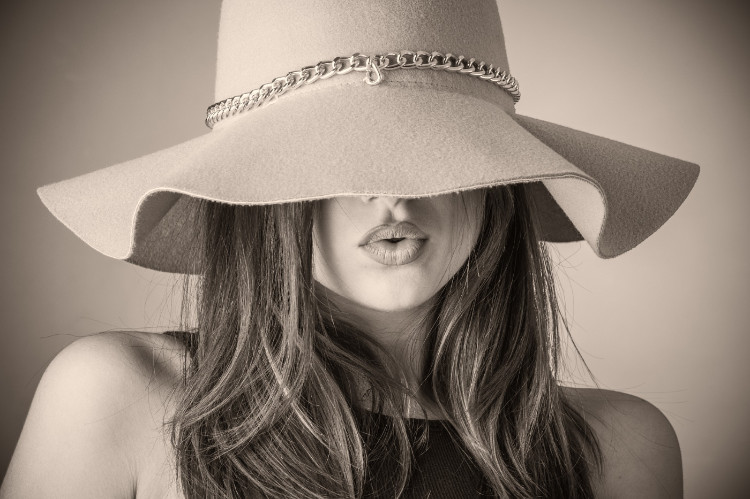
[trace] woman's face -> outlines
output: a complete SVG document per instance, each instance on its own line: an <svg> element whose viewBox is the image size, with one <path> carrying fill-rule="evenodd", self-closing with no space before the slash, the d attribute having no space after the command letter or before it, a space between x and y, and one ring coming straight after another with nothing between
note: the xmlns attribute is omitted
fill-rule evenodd
<svg viewBox="0 0 750 499"><path fill-rule="evenodd" d="M390 197L338 197L321 201L319 213L314 224L313 268L316 281L335 293L361 306L382 311L401 311L418 307L432 297L458 270L466 261L477 239L483 212L484 190L474 190L465 192L413 199Z"/></svg>

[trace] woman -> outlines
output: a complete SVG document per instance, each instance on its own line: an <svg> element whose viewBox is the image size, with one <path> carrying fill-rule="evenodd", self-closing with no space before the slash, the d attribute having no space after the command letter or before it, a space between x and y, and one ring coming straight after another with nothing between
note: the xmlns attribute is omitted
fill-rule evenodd
<svg viewBox="0 0 750 499"><path fill-rule="evenodd" d="M106 254L151 268L197 275L195 311L185 306L187 334L108 333L80 340L64 350L45 372L3 487L7 496L54 496L319 497L474 497L481 493L510 497L672 496L681 494L680 452L670 424L652 405L618 393L561 388L556 382L558 313L544 242L586 239L601 257L614 257L641 242L674 212L691 188L698 171L694 165L514 114L517 86L509 74L495 2L365 2L355 8L364 25L389 29L365 30L337 2L305 3L292 7L225 0L222 7L216 101L206 117L212 133L164 151L40 190L49 208L87 242ZM287 71L364 46L363 53L386 53L381 47L435 47L492 60L494 68L455 56L398 52L387 58L354 54L260 86Z"/></svg>

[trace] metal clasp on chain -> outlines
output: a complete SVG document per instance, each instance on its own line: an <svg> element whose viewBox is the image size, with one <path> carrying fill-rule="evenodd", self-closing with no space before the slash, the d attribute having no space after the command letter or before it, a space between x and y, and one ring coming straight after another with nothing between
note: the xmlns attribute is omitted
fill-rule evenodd
<svg viewBox="0 0 750 499"><path fill-rule="evenodd" d="M383 77L379 67L379 62L372 63L375 56L371 56L367 58L366 67L366 76L364 80L368 85L376 85L382 82Z"/></svg>
<svg viewBox="0 0 750 499"><path fill-rule="evenodd" d="M351 56L351 66L354 71L366 71L366 76L363 81L370 85L377 85L383 80L383 76L381 72L381 68L382 64L380 60L380 56L368 56L358 53Z"/></svg>

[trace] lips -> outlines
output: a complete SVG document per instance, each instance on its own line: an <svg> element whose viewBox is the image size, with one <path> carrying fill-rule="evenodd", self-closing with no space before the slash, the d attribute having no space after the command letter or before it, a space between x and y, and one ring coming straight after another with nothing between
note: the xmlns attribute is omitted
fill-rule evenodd
<svg viewBox="0 0 750 499"><path fill-rule="evenodd" d="M418 258L427 239L427 235L414 225L408 222L401 222L395 225L381 225L370 230L360 242L360 246L370 258L383 265L392 266L404 265L412 262Z"/></svg>
<svg viewBox="0 0 750 499"><path fill-rule="evenodd" d="M427 240L427 235L412 223L406 222L400 222L394 225L384 224L373 228L364 236L358 245L362 246L383 240L390 240L395 243L402 239L423 240Z"/></svg>

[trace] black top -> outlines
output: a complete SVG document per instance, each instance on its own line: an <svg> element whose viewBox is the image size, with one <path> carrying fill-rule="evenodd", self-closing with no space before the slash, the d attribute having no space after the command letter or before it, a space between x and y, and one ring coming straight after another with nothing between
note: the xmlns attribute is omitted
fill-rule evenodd
<svg viewBox="0 0 750 499"><path fill-rule="evenodd" d="M444 421L407 418L407 428L412 446L414 458L410 478L402 498L459 499L486 497L492 497L491 490L473 460L468 455L452 427ZM366 485L366 497L379 498L394 498L394 493L392 480L396 479L396 455L386 455L385 459L370 463L370 476ZM364 440L371 442L378 442L378 434L384 427L391 417L376 413L365 411L371 418L372 425L368 431L374 433ZM185 343L191 355L195 353L195 336L191 333L180 331L168 331L164 333L173 336ZM419 437L427 427L426 445L418 444Z"/></svg>
<svg viewBox="0 0 750 499"><path fill-rule="evenodd" d="M407 428L413 452L412 471L403 496L404 498L457 499L492 497L491 489L449 423L442 421L407 418ZM371 463L370 467L372 475L366 486L366 497L394 498L394 485L391 481L396 479L397 464L395 455L387 455L381 463ZM391 417L370 412L375 428L382 428ZM422 446L418 441L426 426L427 437ZM368 441L378 442L377 437Z"/></svg>

